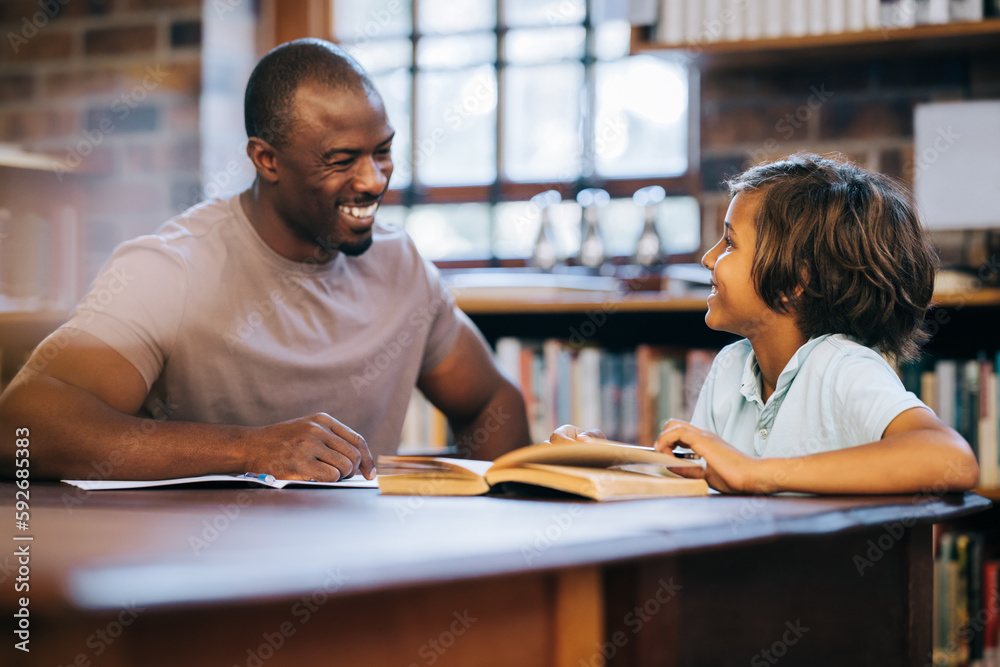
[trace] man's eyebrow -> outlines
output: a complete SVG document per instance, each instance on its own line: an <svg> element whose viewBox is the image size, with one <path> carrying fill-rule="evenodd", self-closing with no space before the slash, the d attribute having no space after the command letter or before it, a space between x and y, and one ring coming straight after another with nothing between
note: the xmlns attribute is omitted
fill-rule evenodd
<svg viewBox="0 0 1000 667"><path fill-rule="evenodd" d="M323 152L322 159L327 160L331 159L335 155L357 155L363 152L362 150L354 148L332 148ZM379 149L391 144L395 134L395 132L385 140L377 145L375 149Z"/></svg>

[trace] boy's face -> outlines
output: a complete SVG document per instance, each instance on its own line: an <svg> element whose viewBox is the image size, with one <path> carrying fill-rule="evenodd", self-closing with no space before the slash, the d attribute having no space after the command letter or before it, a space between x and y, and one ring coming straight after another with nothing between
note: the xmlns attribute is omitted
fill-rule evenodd
<svg viewBox="0 0 1000 667"><path fill-rule="evenodd" d="M727 331L754 340L768 332L778 321L786 317L774 311L767 306L756 291L751 273L756 245L755 221L760 205L760 195L752 193L738 193L732 200L726 216L723 238L703 256L702 264L712 271L713 290L708 299L706 323L712 329Z"/></svg>

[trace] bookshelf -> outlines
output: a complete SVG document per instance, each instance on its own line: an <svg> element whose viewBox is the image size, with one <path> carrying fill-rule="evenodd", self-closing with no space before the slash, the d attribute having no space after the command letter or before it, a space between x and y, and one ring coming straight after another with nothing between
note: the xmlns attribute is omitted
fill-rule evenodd
<svg viewBox="0 0 1000 667"><path fill-rule="evenodd" d="M85 196L85 182L80 174L70 173L62 163L47 155L28 152L14 146L0 144L0 387L9 380L38 342L65 320L69 311L80 297L83 284L83 216Z"/></svg>
<svg viewBox="0 0 1000 667"><path fill-rule="evenodd" d="M989 18L981 21L926 25L904 28L871 29L860 31L728 41L719 41L677 44L665 44L651 40L649 27L639 26L633 28L631 50L633 54L655 51L686 52L703 67L749 67L786 62L791 54L797 59L834 59L853 60L866 58L887 53L934 53L960 50L964 51L997 50L1000 34L1000 18Z"/></svg>
<svg viewBox="0 0 1000 667"><path fill-rule="evenodd" d="M551 339L567 341L575 348L593 345L613 354L633 353L641 346L664 347L679 350L719 349L737 339L733 335L708 329L704 323L706 304L704 291L675 296L657 292L600 293L579 291L544 295L525 290L503 298L477 296L474 289L464 289L456 295L457 305L475 322L491 345L509 337L539 343ZM995 332L1000 325L1000 288L985 288L977 291L936 293L934 307L928 318L932 324L934 336L926 348L929 354L939 358L974 358L978 350L997 351ZM1000 488L980 487L977 492L991 499L1000 501Z"/></svg>

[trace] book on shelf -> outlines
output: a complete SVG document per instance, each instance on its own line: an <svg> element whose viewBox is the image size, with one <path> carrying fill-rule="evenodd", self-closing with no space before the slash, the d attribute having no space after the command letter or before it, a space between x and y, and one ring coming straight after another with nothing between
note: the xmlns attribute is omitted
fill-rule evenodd
<svg viewBox="0 0 1000 667"><path fill-rule="evenodd" d="M899 371L905 387L916 394L928 407L934 411L944 424L955 429L968 441L977 457L980 468L980 487L995 488L1000 486L1000 380L997 373L1000 362L1000 354L980 351L975 358L962 360L925 356L921 361L905 365Z"/></svg>
<svg viewBox="0 0 1000 667"><path fill-rule="evenodd" d="M1000 13L1000 2L994 0L857 0L659 0L659 15L653 34L656 40L663 45L695 47L709 42L766 39L909 28L920 25L983 21L984 16L994 16Z"/></svg>
<svg viewBox="0 0 1000 667"><path fill-rule="evenodd" d="M996 665L998 640L998 611L1000 607L1000 590L998 586L998 570L1000 562L988 555L995 552L996 531L957 531L946 528L938 536L934 567L933 664L954 667L969 665ZM991 547L989 539L995 541Z"/></svg>
<svg viewBox="0 0 1000 667"><path fill-rule="evenodd" d="M520 448L498 457L494 462L438 457L380 456L377 461L379 489L385 495L458 496L482 495L495 490L507 492L525 485L571 494L598 501L673 496L708 496L708 486L704 479L683 477L672 471L684 467L701 467L701 463L646 448L599 440L563 444L543 443Z"/></svg>
<svg viewBox="0 0 1000 667"><path fill-rule="evenodd" d="M401 453L413 453L428 454L443 453L448 451L449 443L451 439L446 416L432 404L417 388L413 389L402 428L399 445L397 451Z"/></svg>
<svg viewBox="0 0 1000 667"><path fill-rule="evenodd" d="M614 350L587 343L581 344L555 339L541 341L502 337L496 341L496 359L501 369L522 392L526 404L532 441L542 442L561 424L571 423L587 429L599 429L609 440L635 443L641 446L652 446L663 423L670 418L689 419L699 392L717 351L642 344L633 349Z"/></svg>

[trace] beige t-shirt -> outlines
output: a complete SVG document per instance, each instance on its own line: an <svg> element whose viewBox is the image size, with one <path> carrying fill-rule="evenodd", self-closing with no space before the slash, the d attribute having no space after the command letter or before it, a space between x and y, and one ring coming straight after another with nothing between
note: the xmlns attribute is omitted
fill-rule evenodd
<svg viewBox="0 0 1000 667"><path fill-rule="evenodd" d="M326 264L293 262L278 255L256 234L236 197L205 202L166 222L155 234L134 239L118 247L64 328L85 330L117 350L143 375L149 392L143 406L150 415L183 421L263 426L324 411L363 435L374 455L396 452L408 402L418 376L434 368L450 352L463 318L433 265L421 258L406 233L397 228L375 224L373 245L359 257L338 256Z"/></svg>

